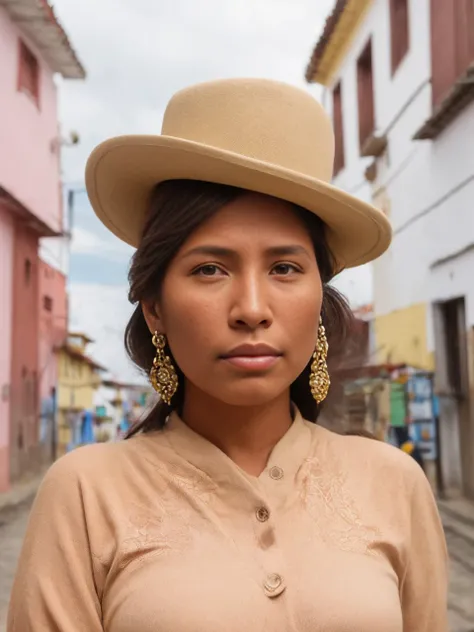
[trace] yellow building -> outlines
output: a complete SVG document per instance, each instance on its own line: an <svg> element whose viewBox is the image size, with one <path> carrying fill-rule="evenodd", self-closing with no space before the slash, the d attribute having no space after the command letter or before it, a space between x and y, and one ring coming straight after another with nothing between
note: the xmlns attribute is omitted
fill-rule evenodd
<svg viewBox="0 0 474 632"><path fill-rule="evenodd" d="M377 358L380 363L405 364L413 367L430 371L434 370L434 353L428 349L427 336L427 304L419 303L403 309L396 310L390 313L379 316L375 319L375 334L377 349Z"/></svg>
<svg viewBox="0 0 474 632"><path fill-rule="evenodd" d="M74 430L80 428L81 416L85 410L93 411L95 393L101 382L100 372L106 369L89 357L86 352L88 345L93 341L82 333L70 333L64 345L59 349L58 368L58 451L59 455L64 454L68 445L74 440Z"/></svg>

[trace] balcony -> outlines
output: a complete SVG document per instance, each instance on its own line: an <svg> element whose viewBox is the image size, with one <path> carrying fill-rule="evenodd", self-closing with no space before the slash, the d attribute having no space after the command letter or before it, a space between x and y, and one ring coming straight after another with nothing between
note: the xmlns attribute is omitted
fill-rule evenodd
<svg viewBox="0 0 474 632"><path fill-rule="evenodd" d="M472 64L462 76L456 81L451 89L446 96L434 110L432 115L413 136L413 140L435 140L451 123L474 99L474 64Z"/></svg>

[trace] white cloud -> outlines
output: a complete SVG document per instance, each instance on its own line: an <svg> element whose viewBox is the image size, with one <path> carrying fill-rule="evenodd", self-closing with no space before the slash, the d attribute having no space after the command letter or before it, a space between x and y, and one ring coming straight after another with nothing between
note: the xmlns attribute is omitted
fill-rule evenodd
<svg viewBox="0 0 474 632"><path fill-rule="evenodd" d="M72 232L72 245L71 249L74 254L87 254L100 257L114 261L122 261L133 254L134 250L129 246L120 240L115 238L108 241L101 238L101 236L89 230L76 226Z"/></svg>
<svg viewBox="0 0 474 632"><path fill-rule="evenodd" d="M70 311L71 315L70 330L84 332L94 340L94 344L90 344L90 354L98 363L102 365L115 377L135 381L140 381L140 375L126 355L124 347L124 330L133 310L133 306L127 300L128 286L111 286L84 284L72 284L70 288Z"/></svg>

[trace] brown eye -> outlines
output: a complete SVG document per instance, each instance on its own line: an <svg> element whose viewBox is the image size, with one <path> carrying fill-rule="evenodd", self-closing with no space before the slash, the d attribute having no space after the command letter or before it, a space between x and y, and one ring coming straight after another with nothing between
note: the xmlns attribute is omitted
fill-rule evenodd
<svg viewBox="0 0 474 632"><path fill-rule="evenodd" d="M285 263L279 263L274 266L272 270L272 274L282 276L286 276L297 273L302 271L293 264Z"/></svg>
<svg viewBox="0 0 474 632"><path fill-rule="evenodd" d="M218 276L224 272L217 266L213 264L206 264L201 266L193 271L193 275L211 277Z"/></svg>

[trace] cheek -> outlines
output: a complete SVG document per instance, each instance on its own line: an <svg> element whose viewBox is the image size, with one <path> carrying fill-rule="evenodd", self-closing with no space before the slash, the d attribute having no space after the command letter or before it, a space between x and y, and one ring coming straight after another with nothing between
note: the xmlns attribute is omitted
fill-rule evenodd
<svg viewBox="0 0 474 632"><path fill-rule="evenodd" d="M223 316L219 307L220 302L215 300L203 300L203 296L196 297L188 290L167 292L165 287L163 292L162 311L163 322L170 347L177 362L186 374L185 364L199 364L205 356L209 354L217 328L222 321Z"/></svg>
<svg viewBox="0 0 474 632"><path fill-rule="evenodd" d="M291 304L285 307L286 315L285 321L286 321L290 335L291 343L291 348L295 354L303 356L303 360L309 360L309 354L312 354L316 343L322 301L319 293L316 293L311 296L299 301L297 307Z"/></svg>

